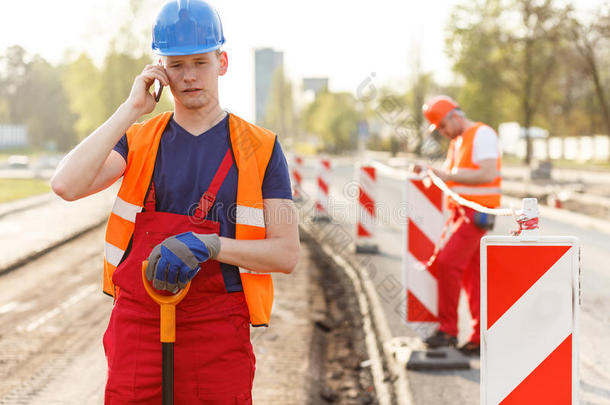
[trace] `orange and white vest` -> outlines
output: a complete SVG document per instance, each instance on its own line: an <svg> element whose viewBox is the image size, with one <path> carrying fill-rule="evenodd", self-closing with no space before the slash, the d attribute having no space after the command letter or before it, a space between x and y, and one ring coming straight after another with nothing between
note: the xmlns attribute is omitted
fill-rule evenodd
<svg viewBox="0 0 610 405"><path fill-rule="evenodd" d="M126 132L129 149L126 168L121 186L107 224L105 240L103 291L116 298L119 288L112 283L112 275L121 262L131 240L135 225L136 214L142 211L146 194L152 177L160 139L172 113L167 111L145 122L132 125ZM240 240L265 239L266 233L263 210L262 185L264 175L272 153L276 136L270 131L254 125L232 114L229 114L229 127L230 143L238 170L237 199L235 239ZM250 273L240 268L242 285L250 314L250 321L253 326L268 326L273 299L273 282L270 274Z"/></svg>
<svg viewBox="0 0 610 405"><path fill-rule="evenodd" d="M475 170L479 170L479 165L473 162L472 158L473 154L474 140L477 130L485 124L478 122L469 128L461 135L451 140L444 168L451 173L455 173L456 171ZM483 184L464 184L452 181L447 181L447 185L455 192L464 198L490 208L495 208L500 206L501 192L501 178L500 174L501 166L501 157L499 154L496 166L497 172L497 176L492 182Z"/></svg>

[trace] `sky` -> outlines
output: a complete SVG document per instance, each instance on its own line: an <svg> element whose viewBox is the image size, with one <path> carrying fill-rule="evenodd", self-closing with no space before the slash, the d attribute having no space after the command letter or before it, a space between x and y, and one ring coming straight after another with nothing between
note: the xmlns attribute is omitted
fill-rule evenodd
<svg viewBox="0 0 610 405"><path fill-rule="evenodd" d="M434 73L436 80L444 84L452 82L451 65L445 54L444 35L450 11L459 0L379 0L375 2L355 0L310 0L306 1L266 0L210 0L219 11L227 41L225 48L229 57L229 71L220 81L220 98L222 106L249 119L254 118L254 49L268 47L284 52L285 67L288 75L294 82L306 77L328 77L330 90L355 92L359 85L369 79L375 86L391 86L398 91L406 90L419 53L423 69ZM86 51L99 63L106 50L109 38L117 32L119 23L128 16L128 0L40 0L18 1L0 0L0 52L10 45L19 44L30 53L37 53L53 63L61 62L68 48L77 52ZM132 22L133 29L140 32L151 27L157 12L165 0L144 0L147 6ZM597 2L606 0L578 0L582 2Z"/></svg>

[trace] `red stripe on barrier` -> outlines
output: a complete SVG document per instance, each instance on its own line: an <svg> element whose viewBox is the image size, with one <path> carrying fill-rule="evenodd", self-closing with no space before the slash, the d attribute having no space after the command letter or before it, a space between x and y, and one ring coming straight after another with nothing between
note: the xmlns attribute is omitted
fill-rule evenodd
<svg viewBox="0 0 610 405"><path fill-rule="evenodd" d="M407 322L436 322L437 318L418 300L416 296L409 291L407 291Z"/></svg>
<svg viewBox="0 0 610 405"><path fill-rule="evenodd" d="M316 203L316 210L319 211L324 212L326 211L322 205L321 203L317 202Z"/></svg>
<svg viewBox="0 0 610 405"><path fill-rule="evenodd" d="M487 324L488 329L549 269L569 250L571 246L488 246L487 251Z"/></svg>
<svg viewBox="0 0 610 405"><path fill-rule="evenodd" d="M296 157L295 160L298 165L301 165L303 163L303 159L300 157Z"/></svg>
<svg viewBox="0 0 610 405"><path fill-rule="evenodd" d="M298 184L300 184L302 180L302 177L300 173L296 171L293 171L293 176Z"/></svg>
<svg viewBox="0 0 610 405"><path fill-rule="evenodd" d="M512 405L533 404L572 405L572 335L570 335L499 404L501 405Z"/></svg>
<svg viewBox="0 0 610 405"><path fill-rule="evenodd" d="M417 260L425 264L433 254L435 246L421 230L415 225L413 221L409 220L408 225L408 244L407 249Z"/></svg>
<svg viewBox="0 0 610 405"><path fill-rule="evenodd" d="M373 235L359 223L358 222L357 229L357 236L360 237L370 237Z"/></svg>
<svg viewBox="0 0 610 405"><path fill-rule="evenodd" d="M410 180L413 185L420 190L433 205L442 213L443 207L443 192L436 186L432 183L429 188L425 186L423 180Z"/></svg>
<svg viewBox="0 0 610 405"><path fill-rule="evenodd" d="M374 210L374 202L364 190L360 186L359 191L359 202L361 206L362 207L373 217L375 217Z"/></svg>
<svg viewBox="0 0 610 405"><path fill-rule="evenodd" d="M376 181L376 172L374 167L370 166L365 166L367 167L361 167L362 171L366 172L370 178L374 181Z"/></svg>
<svg viewBox="0 0 610 405"><path fill-rule="evenodd" d="M328 195L328 185L321 179L323 178L318 177L318 186L323 190L324 194Z"/></svg>
<svg viewBox="0 0 610 405"><path fill-rule="evenodd" d="M321 160L321 164L327 169L330 170L330 168L331 164L329 160Z"/></svg>

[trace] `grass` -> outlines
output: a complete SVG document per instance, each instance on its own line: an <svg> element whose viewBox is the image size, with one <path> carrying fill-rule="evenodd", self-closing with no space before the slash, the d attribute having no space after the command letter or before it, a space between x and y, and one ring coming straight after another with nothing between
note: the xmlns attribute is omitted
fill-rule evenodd
<svg viewBox="0 0 610 405"><path fill-rule="evenodd" d="M0 179L0 203L7 202L49 192L50 188L48 180L32 179Z"/></svg>

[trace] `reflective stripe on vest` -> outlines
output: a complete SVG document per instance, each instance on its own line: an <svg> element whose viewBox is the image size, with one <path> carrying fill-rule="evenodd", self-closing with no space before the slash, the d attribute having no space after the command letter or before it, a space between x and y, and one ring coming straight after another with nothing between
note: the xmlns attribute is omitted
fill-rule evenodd
<svg viewBox="0 0 610 405"><path fill-rule="evenodd" d="M104 274L104 292L115 297L119 293L112 282L112 275L122 259L131 239L135 225L135 217L142 209L146 193L151 180L161 136L172 114L168 112L159 115L145 122L132 125L127 132L127 141L129 148L126 171L107 225L105 243ZM263 210L262 181L275 144L275 133L254 125L232 114L229 114L229 128L230 142L238 172L236 226L236 239L243 240L264 239L266 234ZM268 325L273 301L273 287L271 274L250 273L240 268L242 284L250 314L250 320L253 326Z"/></svg>
<svg viewBox="0 0 610 405"><path fill-rule="evenodd" d="M477 130L485 124L478 122L468 129L459 137L453 139L450 144L445 165L445 169L452 173L460 171L478 170L481 167L472 160L472 156L474 145L474 140ZM500 174L501 166L501 156L499 155L496 163L497 177L491 182L478 185L460 183L452 181L446 181L447 185L454 191L462 197L487 207L494 208L500 206L501 190L501 178Z"/></svg>

